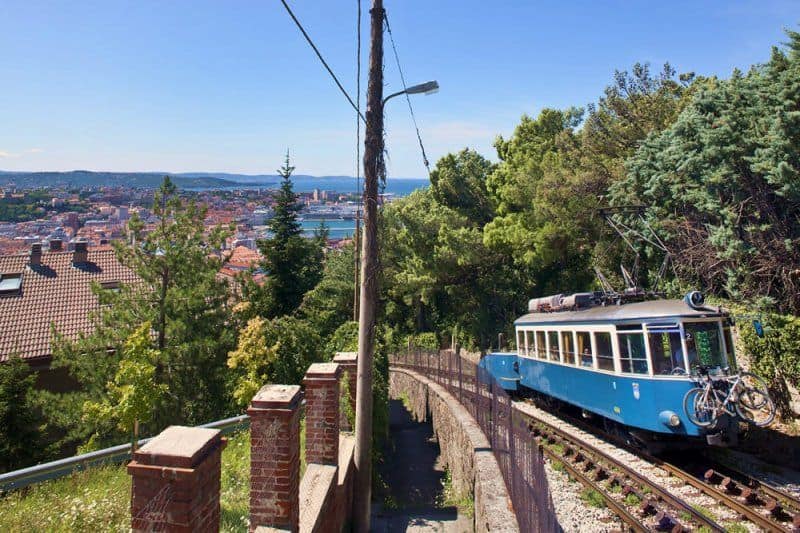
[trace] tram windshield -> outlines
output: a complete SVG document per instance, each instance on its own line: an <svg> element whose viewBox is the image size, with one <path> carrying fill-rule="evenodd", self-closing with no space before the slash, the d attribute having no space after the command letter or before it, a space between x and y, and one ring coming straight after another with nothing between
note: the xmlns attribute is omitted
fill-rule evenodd
<svg viewBox="0 0 800 533"><path fill-rule="evenodd" d="M653 372L657 375L675 375L686 374L686 371L681 340L680 331L676 324L671 327L651 328L648 332L648 337L652 359Z"/></svg>
<svg viewBox="0 0 800 533"><path fill-rule="evenodd" d="M714 367L724 367L729 365L725 354L720 334L719 322L688 322L684 324L685 339L688 359L690 370L699 365Z"/></svg>

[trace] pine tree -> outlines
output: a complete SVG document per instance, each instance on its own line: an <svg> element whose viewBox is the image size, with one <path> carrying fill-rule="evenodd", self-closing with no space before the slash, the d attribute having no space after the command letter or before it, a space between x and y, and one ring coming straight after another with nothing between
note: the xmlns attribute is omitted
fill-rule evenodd
<svg viewBox="0 0 800 533"><path fill-rule="evenodd" d="M248 294L255 314L268 318L286 315L294 312L300 304L305 293L313 288L321 280L324 243L319 239L307 239L303 237L302 230L297 215L301 207L294 192L291 177L293 170L287 150L285 165L278 172L282 178L281 186L275 198L274 215L269 224L271 238L259 242L259 247L264 257L262 266L267 273L267 282L263 288L250 287Z"/></svg>
<svg viewBox="0 0 800 533"><path fill-rule="evenodd" d="M152 349L158 353L152 378L154 387L160 390L166 385L166 394L153 408L151 416L146 418L137 410L145 434L155 434L170 424L201 424L231 414L232 404L226 389L228 351L236 345L236 331L230 327L231 313L228 307L232 291L218 275L222 262L216 255L228 233L227 228L206 229L205 225L206 209L192 202L184 202L168 177L155 194L153 213L159 222L149 227L135 215L130 220L125 241L115 241L115 253L120 262L136 274L139 281L134 284L122 284L116 292L95 287L102 308L95 318L95 331L72 342L54 333L54 367L65 367L81 385L80 391L57 395L42 392L42 405L50 422L67 432L65 444L84 443L91 435L94 446L123 442L129 435L119 427L116 417L83 417L86 403L109 406L117 414L125 395L109 393L128 379L121 364L126 358L126 343L147 323Z"/></svg>
<svg viewBox="0 0 800 533"><path fill-rule="evenodd" d="M37 378L27 364L18 357L14 356L0 364L0 473L31 465L39 457L39 434L37 426L39 422L37 411L31 400L31 392Z"/></svg>

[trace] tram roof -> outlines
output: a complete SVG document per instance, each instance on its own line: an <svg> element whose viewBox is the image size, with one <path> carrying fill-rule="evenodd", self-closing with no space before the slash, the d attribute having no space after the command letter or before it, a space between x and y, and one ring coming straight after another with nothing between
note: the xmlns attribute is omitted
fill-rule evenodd
<svg viewBox="0 0 800 533"><path fill-rule="evenodd" d="M723 316L717 309L709 308L694 309L690 307L682 300L654 300L650 301L630 303L618 305L599 306L575 311L543 312L528 313L520 317L515 321L515 325L553 324L564 323L608 323L646 321L657 319L699 318Z"/></svg>

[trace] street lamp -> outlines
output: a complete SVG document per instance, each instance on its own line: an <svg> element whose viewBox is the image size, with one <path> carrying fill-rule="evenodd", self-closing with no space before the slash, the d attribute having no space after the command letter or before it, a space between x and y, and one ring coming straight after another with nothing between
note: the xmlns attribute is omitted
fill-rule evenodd
<svg viewBox="0 0 800 533"><path fill-rule="evenodd" d="M382 105L383 107L390 98L404 94L432 94L438 92L439 88L439 85L437 81L433 80L421 84L415 85L404 90L391 94L382 100Z"/></svg>

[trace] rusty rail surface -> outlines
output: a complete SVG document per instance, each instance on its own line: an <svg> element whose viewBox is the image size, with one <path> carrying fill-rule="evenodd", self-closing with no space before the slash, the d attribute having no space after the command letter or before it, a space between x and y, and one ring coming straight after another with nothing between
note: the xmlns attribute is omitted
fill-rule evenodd
<svg viewBox="0 0 800 533"><path fill-rule="evenodd" d="M558 417L563 421L590 433L634 454L662 469L672 476L695 488L765 531L771 531L791 533L800 533L800 500L779 490L760 483L748 475L738 472L740 481L733 480L730 475L722 475L713 468L704 470L704 475L696 476L678 466L630 445L602 430L566 414L559 413ZM732 469L728 468L728 473L733 474ZM717 466L718 471L724 467Z"/></svg>

